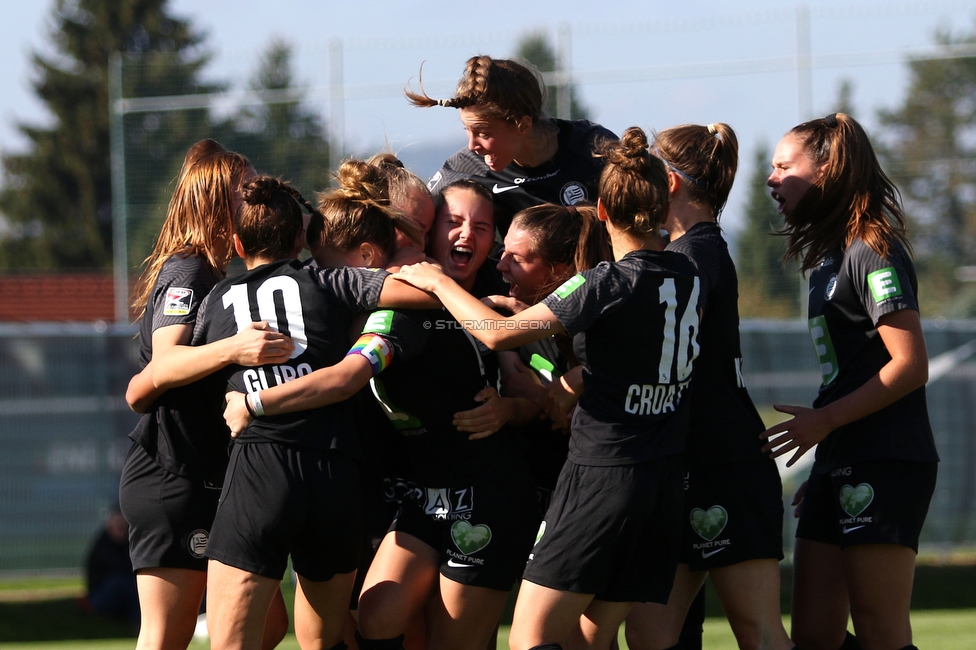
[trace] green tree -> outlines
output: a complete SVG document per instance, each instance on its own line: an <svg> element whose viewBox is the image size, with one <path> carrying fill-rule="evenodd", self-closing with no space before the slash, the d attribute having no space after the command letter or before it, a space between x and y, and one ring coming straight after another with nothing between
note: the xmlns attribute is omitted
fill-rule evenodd
<svg viewBox="0 0 976 650"><path fill-rule="evenodd" d="M917 261L923 313L943 313L948 316L976 316L976 297L972 289L960 285L952 276L958 266L976 264L976 106L976 57L912 61L908 63L910 77L909 88L901 105L897 109L879 111L884 136L878 148L885 169L902 193ZM938 43L948 46L976 41L973 35L955 38L946 32L936 36Z"/></svg>
<svg viewBox="0 0 976 650"><path fill-rule="evenodd" d="M743 317L791 317L799 315L799 277L795 263L784 269L781 259L785 249L785 238L772 234L783 226L783 219L770 195L766 182L768 176L770 153L766 145L760 144L756 149L753 172L749 181L749 194L745 214L745 222L738 234L736 264L739 283L740 313Z"/></svg>
<svg viewBox="0 0 976 650"><path fill-rule="evenodd" d="M838 85L838 93L833 112L843 113L856 118L853 102L854 85L851 79L843 78Z"/></svg>
<svg viewBox="0 0 976 650"><path fill-rule="evenodd" d="M262 55L250 84L250 89L258 93L264 93L267 100L263 103L244 107L227 123L220 126L218 132L227 134L220 140L231 149L247 155L258 171L281 177L293 183L307 199L312 200L314 192L325 189L330 183L329 156L329 144L322 119L303 105L301 95L294 91L294 79L291 47L282 40L274 40Z"/></svg>
<svg viewBox="0 0 976 650"><path fill-rule="evenodd" d="M520 40L517 47L516 55L532 63L539 71L544 73L556 71L556 55L545 34L540 32L526 34ZM589 110L579 101L576 86L570 84L570 114L568 119L574 120L589 119ZM547 97L546 111L554 117L557 113L557 96L559 89L559 85L547 85Z"/></svg>
<svg viewBox="0 0 976 650"><path fill-rule="evenodd" d="M122 52L127 65L153 59L155 66L143 66L138 73L125 76L125 96L134 96L205 90L196 79L207 57L200 49L202 38L188 23L167 14L167 0L55 0L50 33L55 52L51 57L33 52L34 90L50 111L53 125L48 128L22 123L17 126L30 142L26 152L2 156L3 189L0 193L0 209L7 223L7 236L0 244L0 267L43 268L108 268L112 259L112 215L109 140L108 76L111 53ZM127 129L127 146L142 137L155 159L182 156L187 140L173 142L171 129L160 129L163 120L149 113L127 119L127 127L136 119L144 123L143 131Z"/></svg>

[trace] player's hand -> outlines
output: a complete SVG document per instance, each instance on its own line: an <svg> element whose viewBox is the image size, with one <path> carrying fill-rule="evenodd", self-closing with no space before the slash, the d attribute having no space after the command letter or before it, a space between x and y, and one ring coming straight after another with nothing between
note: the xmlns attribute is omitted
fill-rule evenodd
<svg viewBox="0 0 976 650"><path fill-rule="evenodd" d="M482 402L482 405L474 409L455 413L453 423L459 431L472 433L467 439L475 440L487 437L497 431L513 417L514 409L510 399L499 396L495 388L484 388L474 396L475 401Z"/></svg>
<svg viewBox="0 0 976 650"><path fill-rule="evenodd" d="M264 321L251 323L234 336L233 340L236 351L233 361L239 365L252 367L268 364L279 364L288 361L295 348L294 343L290 337L271 329L268 323Z"/></svg>
<svg viewBox="0 0 976 650"><path fill-rule="evenodd" d="M231 391L225 394L226 407L223 414L225 421L231 432L231 437L236 438L242 433L253 420L244 403L245 394L235 391Z"/></svg>
<svg viewBox="0 0 976 650"><path fill-rule="evenodd" d="M806 452L825 438L833 428L822 410L798 406L780 405L774 405L775 410L795 416L791 419L768 428L759 437L767 441L763 448L763 452L771 452L770 457L775 458L796 450L785 466L790 467Z"/></svg>
<svg viewBox="0 0 976 650"><path fill-rule="evenodd" d="M531 401L544 412L547 399L547 390L533 370L516 358L512 362L507 372L502 372L502 394L507 397L522 397ZM543 412L540 417L546 417Z"/></svg>
<svg viewBox="0 0 976 650"><path fill-rule="evenodd" d="M547 388L547 396L545 412L552 420L554 430L560 429L568 433L573 414L577 404L581 390L575 387L566 374L551 382Z"/></svg>
<svg viewBox="0 0 976 650"><path fill-rule="evenodd" d="M497 308L505 309L513 314L516 314L529 308L531 306L511 296L492 295L481 299L482 303L494 309Z"/></svg>
<svg viewBox="0 0 976 650"><path fill-rule="evenodd" d="M400 267L400 270L392 275L393 278L410 284L423 291L434 292L437 284L445 275L438 265L424 261L417 264L412 264Z"/></svg>

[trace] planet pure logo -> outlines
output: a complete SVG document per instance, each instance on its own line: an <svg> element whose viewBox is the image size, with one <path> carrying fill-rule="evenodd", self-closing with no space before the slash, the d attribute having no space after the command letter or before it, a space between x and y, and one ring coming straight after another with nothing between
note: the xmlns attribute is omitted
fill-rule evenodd
<svg viewBox="0 0 976 650"><path fill-rule="evenodd" d="M452 525L451 532L452 538L455 545L464 555L470 555L475 553L486 547L489 543L491 539L491 533L490 528L482 524L473 526L467 521L461 520L456 522Z"/></svg>
<svg viewBox="0 0 976 650"><path fill-rule="evenodd" d="M875 494L873 487L865 482L855 487L844 485L841 489L839 498L842 509L849 517L838 522L843 526L842 533L846 535L865 527L873 522L873 517L869 516L864 517L860 516L872 502Z"/></svg>
<svg viewBox="0 0 976 650"><path fill-rule="evenodd" d="M840 503L842 508L850 517L854 518L861 514L873 501L874 493L873 487L866 483L862 483L855 487L848 485L843 486L840 493Z"/></svg>
<svg viewBox="0 0 976 650"><path fill-rule="evenodd" d="M692 527L699 536L711 542L723 531L728 521L727 511L723 507L715 505L706 511L699 508L693 509L690 514L690 522Z"/></svg>

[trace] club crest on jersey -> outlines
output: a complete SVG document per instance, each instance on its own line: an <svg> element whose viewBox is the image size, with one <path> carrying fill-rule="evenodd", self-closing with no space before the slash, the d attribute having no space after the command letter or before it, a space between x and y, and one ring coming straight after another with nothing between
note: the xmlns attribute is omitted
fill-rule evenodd
<svg viewBox="0 0 976 650"><path fill-rule="evenodd" d="M163 311L164 316L185 316L189 314L192 303L193 291L186 288L170 287L166 293Z"/></svg>
<svg viewBox="0 0 976 650"><path fill-rule="evenodd" d="M204 529L197 529L192 532L187 539L187 549L192 556L199 559L204 557L209 537L208 531Z"/></svg>
<svg viewBox="0 0 976 650"><path fill-rule="evenodd" d="M835 292L837 283L837 278L836 274L832 274L828 280L825 289L824 297L827 301L831 300Z"/></svg>
<svg viewBox="0 0 976 650"><path fill-rule="evenodd" d="M894 267L888 267L871 273L867 277L867 281L872 293L872 295L876 303L880 303L888 299L895 298L902 295L902 290L898 276Z"/></svg>
<svg viewBox="0 0 976 650"><path fill-rule="evenodd" d="M576 181L571 181L563 186L560 191L560 195L562 203L567 206L575 204L587 198L587 192L585 186Z"/></svg>
<svg viewBox="0 0 976 650"><path fill-rule="evenodd" d="M554 291L554 294L561 300L566 298L582 285L585 281L585 279L581 274L577 274L567 280Z"/></svg>

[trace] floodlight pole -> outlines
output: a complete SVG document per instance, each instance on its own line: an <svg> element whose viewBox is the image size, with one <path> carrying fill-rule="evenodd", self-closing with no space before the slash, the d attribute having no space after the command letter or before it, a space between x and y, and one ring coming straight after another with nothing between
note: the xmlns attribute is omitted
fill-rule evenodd
<svg viewBox="0 0 976 650"><path fill-rule="evenodd" d="M559 81L556 90L556 107L557 117L566 120L571 119L571 88L570 84L571 74L571 29L569 24L564 22L560 24L558 31L558 39L557 74Z"/></svg>
<svg viewBox="0 0 976 650"><path fill-rule="evenodd" d="M116 323L125 324L129 322L128 296L127 215L127 201L125 184L124 133L124 125L122 73L122 57L118 51L110 55L108 70L109 112L110 126L110 155L112 198L113 240L114 311Z"/></svg>
<svg viewBox="0 0 976 650"><path fill-rule="evenodd" d="M343 46L341 38L334 38L330 41L329 50L330 74L329 80L330 90L330 130L332 135L329 150L329 170L337 170L343 155L344 143L344 111Z"/></svg>
<svg viewBox="0 0 976 650"><path fill-rule="evenodd" d="M796 60L799 116L801 122L811 119L812 115L812 68L810 11L807 5L799 5L796 9L796 33L797 49Z"/></svg>

